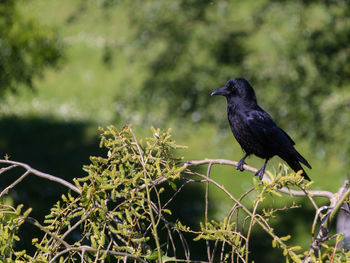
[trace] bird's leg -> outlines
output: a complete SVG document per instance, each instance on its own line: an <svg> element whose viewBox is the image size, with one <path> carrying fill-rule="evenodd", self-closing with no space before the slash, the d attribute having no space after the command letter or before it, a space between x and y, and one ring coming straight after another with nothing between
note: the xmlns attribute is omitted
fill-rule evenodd
<svg viewBox="0 0 350 263"><path fill-rule="evenodd" d="M269 159L266 159L262 168L255 173L255 176L259 176L259 178L261 181L264 175L266 166Z"/></svg>
<svg viewBox="0 0 350 263"><path fill-rule="evenodd" d="M250 154L245 154L245 155L238 163L236 169L242 171L244 170L243 165L245 164L245 160L249 155Z"/></svg>

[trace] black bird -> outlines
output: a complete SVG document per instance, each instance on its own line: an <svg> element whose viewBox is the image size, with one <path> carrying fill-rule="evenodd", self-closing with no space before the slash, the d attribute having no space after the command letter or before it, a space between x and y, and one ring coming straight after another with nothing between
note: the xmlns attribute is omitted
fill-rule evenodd
<svg viewBox="0 0 350 263"><path fill-rule="evenodd" d="M211 93L211 96L216 95L222 95L226 97L227 101L227 111L229 123L234 136L245 153L245 155L239 162L237 166L237 170L243 171L244 160L250 155L253 154L261 158L265 159L265 163L261 169L257 171L255 175L262 179L264 174L266 165L269 159L276 155L283 159L296 172L302 170L302 176L310 181L310 179L303 168L300 163L304 164L311 169L311 167L307 160L298 153L294 147L295 143L287 133L277 126L269 114L262 109L257 103L255 93L251 85L243 78L233 78L228 81L224 87L218 89Z"/></svg>

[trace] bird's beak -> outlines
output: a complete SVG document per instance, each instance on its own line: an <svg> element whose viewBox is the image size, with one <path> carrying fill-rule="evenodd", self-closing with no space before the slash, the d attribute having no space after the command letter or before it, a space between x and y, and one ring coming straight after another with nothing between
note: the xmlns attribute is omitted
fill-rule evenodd
<svg viewBox="0 0 350 263"><path fill-rule="evenodd" d="M220 88L211 93L211 96L216 95L223 95L223 96L227 95L227 91L226 87L221 87L223 88Z"/></svg>

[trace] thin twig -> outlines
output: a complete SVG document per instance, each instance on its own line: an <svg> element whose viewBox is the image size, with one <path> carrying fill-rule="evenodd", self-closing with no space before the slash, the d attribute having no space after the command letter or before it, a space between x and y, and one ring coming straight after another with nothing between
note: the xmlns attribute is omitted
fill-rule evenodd
<svg viewBox="0 0 350 263"><path fill-rule="evenodd" d="M7 167L4 167L0 169L0 174L1 174L18 166L18 165L15 164Z"/></svg>
<svg viewBox="0 0 350 263"><path fill-rule="evenodd" d="M162 262L166 263L164 262L180 262L195 263L209 263L211 262L199 260L195 260L179 259L166 259Z"/></svg>
<svg viewBox="0 0 350 263"><path fill-rule="evenodd" d="M208 212L209 194L209 182L207 179L206 183L205 198L205 228L207 231L208 227ZM207 255L208 257L209 262L212 262L212 259L210 249L210 244L209 240L206 240ZM212 164L210 162L207 169L206 177L209 178L210 176L210 172Z"/></svg>
<svg viewBox="0 0 350 263"><path fill-rule="evenodd" d="M307 191L304 187L301 188L302 190L308 198L316 210L318 209L318 207L316 203L312 197Z"/></svg>
<svg viewBox="0 0 350 263"><path fill-rule="evenodd" d="M112 237L108 245L106 250L109 251L111 247L112 243L113 245L113 240ZM103 263L105 262L105 259L104 259L100 262Z"/></svg>
<svg viewBox="0 0 350 263"><path fill-rule="evenodd" d="M31 172L27 171L26 172L11 184L4 189L0 194L0 198L5 194L7 194L10 189L11 189L23 180L23 179Z"/></svg>
<svg viewBox="0 0 350 263"><path fill-rule="evenodd" d="M323 206L318 209L316 211L312 226L311 233L312 238L314 238L315 230L317 222L318 217L319 219L320 213L324 210L325 210L329 208L329 206Z"/></svg>
<svg viewBox="0 0 350 263"><path fill-rule="evenodd" d="M248 229L248 231L246 237L246 252L245 261L248 262L249 252L249 244L250 236L252 229L252 228L254 224L256 211L258 206L260 202L260 196L257 197L253 210L250 223ZM264 187L263 192L265 189Z"/></svg>
<svg viewBox="0 0 350 263"><path fill-rule="evenodd" d="M83 222L87 219L90 214L91 213L95 210L93 208L92 210L85 214L85 215L82 219L77 222L64 233L61 238L62 238L63 241L68 235L70 233L75 229Z"/></svg>
<svg viewBox="0 0 350 263"><path fill-rule="evenodd" d="M81 246L79 247L74 247L68 248L60 252L53 257L49 262L50 263L52 263L61 256L72 251L85 251L92 252L96 253L98 250L88 246ZM103 253L118 256L125 256L138 261L139 262L146 263L148 262L139 257L135 255L123 252L120 252L108 250L100 250L101 253Z"/></svg>
<svg viewBox="0 0 350 263"><path fill-rule="evenodd" d="M148 160L150 157L151 155L152 157L152 153L159 141L159 139L156 140L156 141L149 152L149 153L145 161L145 164L147 164Z"/></svg>
<svg viewBox="0 0 350 263"><path fill-rule="evenodd" d="M169 203L173 201L173 200L176 196L183 188L185 185L189 183L189 181L185 181L177 190L167 202L163 205L162 210L164 210L169 204Z"/></svg>

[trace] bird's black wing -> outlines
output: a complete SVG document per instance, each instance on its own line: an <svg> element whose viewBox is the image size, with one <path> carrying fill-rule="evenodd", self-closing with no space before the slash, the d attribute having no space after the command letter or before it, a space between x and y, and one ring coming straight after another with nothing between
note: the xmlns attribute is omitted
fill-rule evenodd
<svg viewBox="0 0 350 263"><path fill-rule="evenodd" d="M246 122L251 132L259 143L263 145L268 145L277 153L279 149L283 148L286 150L292 150L295 143L283 130L278 127L272 119L269 114L262 110L250 110L246 116Z"/></svg>
<svg viewBox="0 0 350 263"><path fill-rule="evenodd" d="M282 146L287 147L291 147L296 144L287 133L276 125L276 124L268 113L261 109L253 110L249 111L246 118L248 126L253 134L255 134L257 138L264 140L260 143L269 143L272 147L274 146L278 148Z"/></svg>
<svg viewBox="0 0 350 263"><path fill-rule="evenodd" d="M260 144L265 146L267 151L269 151L283 158L284 159L288 159L293 156L299 161L306 165L307 167L312 168L309 164L294 148L295 142L291 139L289 135L276 125L276 124L272 119L269 114L261 109L247 111L246 122L251 132L254 136L256 140L258 140Z"/></svg>

